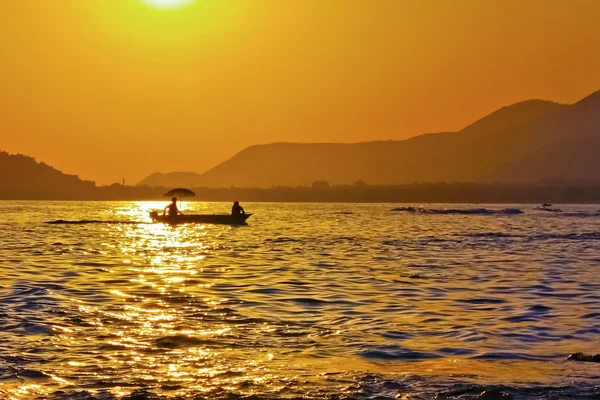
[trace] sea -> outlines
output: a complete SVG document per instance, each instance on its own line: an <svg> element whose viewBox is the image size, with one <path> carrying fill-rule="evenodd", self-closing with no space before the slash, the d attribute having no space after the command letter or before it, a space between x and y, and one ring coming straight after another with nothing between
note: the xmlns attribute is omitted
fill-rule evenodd
<svg viewBox="0 0 600 400"><path fill-rule="evenodd" d="M2 201L0 207L0 399L464 399L600 399L600 362L572 361L568 355L580 352L590 355L600 353L600 205L556 205L561 211L538 210L535 205L274 203L241 203L252 216L244 226L190 224L173 226L150 222L148 211L163 208L168 202L91 202ZM232 204L191 201L180 204L184 213L228 213Z"/></svg>

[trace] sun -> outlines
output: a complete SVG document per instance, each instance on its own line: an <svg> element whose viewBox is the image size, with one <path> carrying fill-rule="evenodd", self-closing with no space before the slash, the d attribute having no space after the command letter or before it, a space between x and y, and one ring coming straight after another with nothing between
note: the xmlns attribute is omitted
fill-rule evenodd
<svg viewBox="0 0 600 400"><path fill-rule="evenodd" d="M192 4L196 0L142 0L142 2L152 7L159 9L174 9L184 7Z"/></svg>

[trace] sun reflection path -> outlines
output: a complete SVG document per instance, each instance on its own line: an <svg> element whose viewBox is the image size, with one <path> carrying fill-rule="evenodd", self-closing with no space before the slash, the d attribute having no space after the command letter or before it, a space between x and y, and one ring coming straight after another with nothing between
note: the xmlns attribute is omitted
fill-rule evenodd
<svg viewBox="0 0 600 400"><path fill-rule="evenodd" d="M122 267L127 269L130 278L125 282L119 281L105 290L112 298L110 307L79 306L80 311L87 313L95 320L91 325L97 330L96 337L104 338L98 345L96 364L106 371L124 370L136 371L137 379L145 383L153 382L171 387L186 386L180 392L190 391L200 393L222 388L233 388L245 382L262 383L269 375L264 364L273 360L273 354L265 355L259 360L249 358L245 350L234 345L242 333L225 320L231 312L227 307L229 299L216 297L209 289L219 281L218 276L226 271L227 267L206 267L205 261L217 244L209 242L205 226L183 226L173 227L162 224L144 224L121 227L118 242L105 241L104 245L112 252L118 250L122 256ZM163 203L133 203L117 212L131 220L145 220L150 209L159 208ZM61 342L77 346L83 332L64 332ZM113 388L113 396L126 396L131 391L121 388ZM272 329L268 326L259 326L267 332ZM75 369L76 364L67 364Z"/></svg>
<svg viewBox="0 0 600 400"><path fill-rule="evenodd" d="M214 295L213 285L220 283L229 266L210 264L206 261L220 245L210 239L205 226L183 226L173 227L161 224L149 224L125 228L116 247L123 256L123 263L132 274L127 285L108 289L115 302L122 304L120 310L102 310L101 314L124 326L119 331L115 326L103 325L107 335L111 337L106 343L112 351L103 362L106 368L120 368L124 363L139 372L147 380L170 386L185 385L179 392L206 393L219 389L244 391L251 396L258 386L287 379L271 371L270 366L277 358L273 350L256 348L249 353L243 344L246 336L267 338L276 335L277 329L266 322L236 325L235 320L248 320L242 316L232 314L231 299ZM159 207L163 204L137 203L120 212L133 220L146 218L150 209Z"/></svg>

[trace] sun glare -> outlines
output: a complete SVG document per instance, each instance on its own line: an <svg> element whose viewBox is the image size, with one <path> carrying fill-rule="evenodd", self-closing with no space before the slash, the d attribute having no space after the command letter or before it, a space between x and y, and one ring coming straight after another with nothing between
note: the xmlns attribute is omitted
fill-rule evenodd
<svg viewBox="0 0 600 400"><path fill-rule="evenodd" d="M191 4L196 0L141 0L146 4L152 7L159 9L174 9L183 7Z"/></svg>

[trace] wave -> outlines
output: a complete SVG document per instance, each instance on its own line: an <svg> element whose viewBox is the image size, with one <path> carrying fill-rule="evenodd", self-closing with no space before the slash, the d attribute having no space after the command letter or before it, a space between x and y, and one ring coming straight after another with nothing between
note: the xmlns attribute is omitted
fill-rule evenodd
<svg viewBox="0 0 600 400"><path fill-rule="evenodd" d="M565 233L561 233L551 234L553 233L531 235L511 234L499 232L479 232L477 233L469 233L457 234L454 236L463 237L467 237L485 239L487 238L492 239L524 239L533 241L546 240L600 240L600 232Z"/></svg>
<svg viewBox="0 0 600 400"><path fill-rule="evenodd" d="M600 217L600 210L594 211L564 211L563 209L551 207L537 207L533 210L540 211L552 214L556 214L563 217L578 217L582 218L593 217Z"/></svg>
<svg viewBox="0 0 600 400"><path fill-rule="evenodd" d="M561 216L572 217L578 217L582 218L593 217L600 217L600 211L597 211L593 212L564 212L560 213Z"/></svg>
<svg viewBox="0 0 600 400"><path fill-rule="evenodd" d="M394 361L398 361L402 360L409 361L415 361L440 358L441 356L433 353L429 353L414 351L394 345L389 345L385 346L376 346L371 349L364 351L360 354L363 358L379 360Z"/></svg>
<svg viewBox="0 0 600 400"><path fill-rule="evenodd" d="M550 234L538 235L534 238L547 239L556 239L579 240L596 240L600 239L600 232L588 232L586 233L580 233L558 234Z"/></svg>
<svg viewBox="0 0 600 400"><path fill-rule="evenodd" d="M214 347L223 346L223 343L216 340L206 339L189 336L182 334L160 337L154 341L154 345L158 348L174 349L187 347L208 346Z"/></svg>
<svg viewBox="0 0 600 400"><path fill-rule="evenodd" d="M267 238L264 240L266 244L267 243L278 243L297 242L302 242L302 240L298 238L286 237L276 237L274 238Z"/></svg>
<svg viewBox="0 0 600 400"><path fill-rule="evenodd" d="M498 361L551 361L555 360L561 356L559 355L531 355L526 353L512 352L490 352L479 354L469 358L475 360Z"/></svg>
<svg viewBox="0 0 600 400"><path fill-rule="evenodd" d="M463 215L509 215L524 214L523 210L516 208L493 209L485 208L432 208L408 206L404 206L391 209L390 212L403 212L417 214L431 214L450 215L454 214ZM561 217L594 218L600 217L600 210L596 211L571 211L567 212L556 208L544 208L536 207L534 211L543 211Z"/></svg>
<svg viewBox="0 0 600 400"><path fill-rule="evenodd" d="M46 224L76 224L74 225L81 224L149 224L150 222L133 221L121 220L68 220L58 219L60 220L47 221Z"/></svg>
<svg viewBox="0 0 600 400"><path fill-rule="evenodd" d="M469 215L487 215L502 214L506 215L523 214L522 210L514 208L496 209L476 208L460 209L456 208L448 209L444 208L440 209L430 209L422 207L415 207L409 206L407 207L401 207L395 208L389 211L396 212L403 212L423 214L439 214L446 215L450 214Z"/></svg>
<svg viewBox="0 0 600 400"><path fill-rule="evenodd" d="M24 380L24 379L36 381L45 380L49 380L53 377L43 372L43 371L32 369L17 367L10 367L8 368L0 368L0 380L6 381L9 380Z"/></svg>
<svg viewBox="0 0 600 400"><path fill-rule="evenodd" d="M529 387L497 385L482 385L478 384L458 383L449 388L445 388L435 394L435 398L440 399L456 400L509 399L589 399L597 399L600 393L600 389L593 385L586 385L574 383L568 386L550 386L534 385Z"/></svg>
<svg viewBox="0 0 600 400"><path fill-rule="evenodd" d="M282 382L282 388L263 392L249 381L243 378L243 373L227 372L217 375L219 379L234 378L239 381L238 388L224 387L220 385L196 391L190 398L216 398L224 400L254 400L259 399L284 400L351 399L374 400L402 398L452 400L493 400L528 399L533 400L568 399L589 400L598 399L600 395L600 388L592 383L573 382L567 385L544 385L540 384L526 385L508 385L488 383L461 382L446 379L420 375L392 376L368 373L363 375L349 376L344 373L328 373L323 375L334 389L319 391L309 386L309 382ZM105 399L116 399L113 388L119 388L127 394L118 398L125 400L166 400L173 399L173 391L185 390L187 386L173 382L163 382L158 384L152 381L130 383L126 382L115 382L98 379L89 384L81 385L77 388L69 387L57 390L51 398L88 400ZM0 396L12 394L0 387ZM252 388L253 394L248 394L248 387ZM157 389L163 390L168 393L157 393Z"/></svg>
<svg viewBox="0 0 600 400"><path fill-rule="evenodd" d="M479 238L519 238L526 237L525 235L511 234L500 232L477 232L475 233L468 233L457 235L456 236L466 237Z"/></svg>

